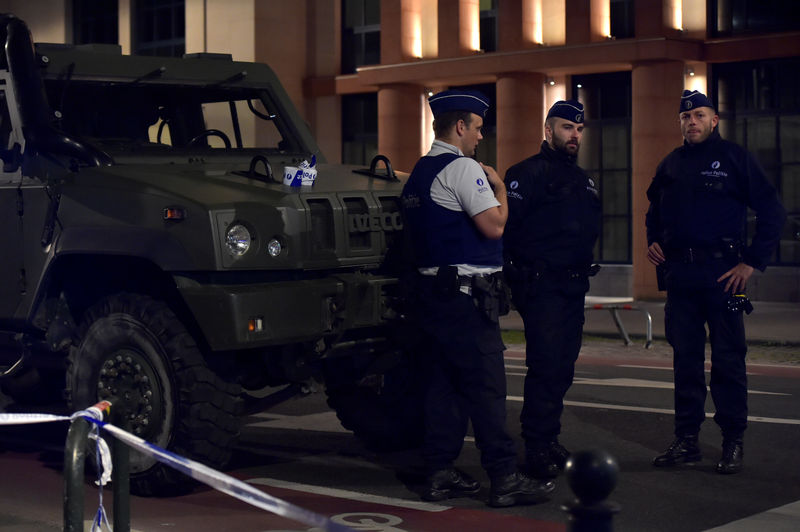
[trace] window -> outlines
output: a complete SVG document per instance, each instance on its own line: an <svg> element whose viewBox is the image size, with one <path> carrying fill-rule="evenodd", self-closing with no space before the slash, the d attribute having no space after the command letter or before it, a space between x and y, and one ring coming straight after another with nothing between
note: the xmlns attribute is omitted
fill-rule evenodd
<svg viewBox="0 0 800 532"><path fill-rule="evenodd" d="M45 81L49 100L60 102L60 118L54 124L66 134L78 137L105 152L117 156L165 155L176 153L208 152L213 150L258 148L259 152L266 150L299 152L306 148L294 132L287 117L281 116L277 98L266 88L251 88L222 85L212 88L202 84L186 84L174 81L142 82L138 84L103 82L88 80L65 80L59 77Z"/></svg>
<svg viewBox="0 0 800 532"><path fill-rule="evenodd" d="M713 36L722 36L747 33L762 33L800 30L800 3L796 0L716 0L711 2L710 22Z"/></svg>
<svg viewBox="0 0 800 532"><path fill-rule="evenodd" d="M378 151L377 93L369 94L343 95L342 100L342 163L347 164L369 164Z"/></svg>
<svg viewBox="0 0 800 532"><path fill-rule="evenodd" d="M341 70L343 74L354 73L359 66L374 64L380 63L380 3L373 0L345 0L342 5L342 61Z"/></svg>
<svg viewBox="0 0 800 532"><path fill-rule="evenodd" d="M573 94L584 104L586 121L578 161L579 165L596 181L599 187L602 206L602 225L595 251L595 257L605 263L631 263L631 153L631 72L573 76Z"/></svg>
<svg viewBox="0 0 800 532"><path fill-rule="evenodd" d="M611 35L618 39L634 37L635 22L634 15L634 0L610 0L610 29Z"/></svg>
<svg viewBox="0 0 800 532"><path fill-rule="evenodd" d="M134 53L139 55L170 56L181 57L185 52L185 0L138 0L134 3L135 9L135 25L134 32L135 38Z"/></svg>
<svg viewBox="0 0 800 532"><path fill-rule="evenodd" d="M72 5L73 40L75 44L97 43L118 44L118 0L73 0Z"/></svg>
<svg viewBox="0 0 800 532"><path fill-rule="evenodd" d="M719 129L722 136L743 146L755 155L770 181L776 186L789 217L774 259L777 264L800 265L800 95L795 88L800 81L800 58L785 59L714 65L712 72L713 94L718 106L720 120ZM750 238L755 230L755 216L751 212L747 221L747 233Z"/></svg>
<svg viewBox="0 0 800 532"><path fill-rule="evenodd" d="M479 19L480 49L485 52L493 52L497 50L497 0L480 0L479 5Z"/></svg>

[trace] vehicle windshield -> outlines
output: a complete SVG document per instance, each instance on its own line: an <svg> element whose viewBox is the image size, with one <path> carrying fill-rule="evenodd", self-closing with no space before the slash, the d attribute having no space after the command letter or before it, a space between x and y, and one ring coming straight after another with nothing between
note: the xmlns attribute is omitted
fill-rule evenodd
<svg viewBox="0 0 800 532"><path fill-rule="evenodd" d="M57 127L68 135L88 141L104 151L111 152L149 147L160 150L175 151L256 148L271 150L299 150L300 146L273 104L267 91L249 88L213 87L195 85L91 82L59 79L46 81L48 98L54 108Z"/></svg>

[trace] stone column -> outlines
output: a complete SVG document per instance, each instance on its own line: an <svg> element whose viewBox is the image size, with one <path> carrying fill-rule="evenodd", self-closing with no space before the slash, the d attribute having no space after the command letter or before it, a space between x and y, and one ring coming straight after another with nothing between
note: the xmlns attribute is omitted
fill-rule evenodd
<svg viewBox="0 0 800 532"><path fill-rule="evenodd" d="M478 29L472 26L479 20L480 5L478 0L438 0L438 56L442 58L448 58L472 55L476 52L473 46L473 33Z"/></svg>
<svg viewBox="0 0 800 532"><path fill-rule="evenodd" d="M517 72L501 74L496 83L497 145L497 170L502 178L510 166L537 152L544 136L544 91L545 75L540 73Z"/></svg>
<svg viewBox="0 0 800 532"><path fill-rule="evenodd" d="M633 296L637 298L664 298L666 293L658 291L654 267L647 259L647 243L645 225L645 217L649 204L646 193L658 164L668 153L682 142L679 125L678 111L683 85L684 63L679 61L660 62L635 64L632 71L632 188L632 236Z"/></svg>
<svg viewBox="0 0 800 532"><path fill-rule="evenodd" d="M395 170L410 172L421 155L423 105L423 88L416 85L399 83L395 84L382 85L378 92L378 152L389 158Z"/></svg>
<svg viewBox="0 0 800 532"><path fill-rule="evenodd" d="M606 34L610 7L609 0L565 0L566 15L566 44L584 44L606 40Z"/></svg>
<svg viewBox="0 0 800 532"><path fill-rule="evenodd" d="M419 37L420 21L422 6L421 0L381 0L381 64L395 64L409 61L415 59L414 44Z"/></svg>

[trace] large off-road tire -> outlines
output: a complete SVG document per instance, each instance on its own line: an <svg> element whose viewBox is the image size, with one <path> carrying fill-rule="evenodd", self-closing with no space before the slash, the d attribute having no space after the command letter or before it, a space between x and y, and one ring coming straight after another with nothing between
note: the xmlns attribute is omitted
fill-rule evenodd
<svg viewBox="0 0 800 532"><path fill-rule="evenodd" d="M105 298L85 312L79 328L79 340L70 351L66 387L69 406L76 410L95 404L99 399L117 398L112 411L126 411L126 419L117 424L148 441L178 454L218 468L227 463L239 435L240 386L224 381L209 370L194 340L176 316L165 303L143 295L122 293ZM148 456L133 451L130 458L131 492L140 495L173 495L188 492L194 484L188 477Z"/></svg>
<svg viewBox="0 0 800 532"><path fill-rule="evenodd" d="M421 445L424 432L423 405L424 386L413 357L401 358L399 364L378 372L359 370L357 363L349 359L336 359L329 361L325 368L326 390L329 405L336 413L343 427L351 431L371 449L378 451L395 451L415 448Z"/></svg>

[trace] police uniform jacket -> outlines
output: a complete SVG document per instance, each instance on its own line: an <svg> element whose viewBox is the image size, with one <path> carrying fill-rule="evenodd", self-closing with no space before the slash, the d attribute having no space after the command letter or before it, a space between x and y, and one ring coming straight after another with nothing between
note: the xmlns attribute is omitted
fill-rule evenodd
<svg viewBox="0 0 800 532"><path fill-rule="evenodd" d="M740 261L763 271L777 244L786 215L775 190L754 158L749 152L735 143L723 140L716 128L705 142L697 144L686 143L672 152L660 163L647 193L650 205L646 218L648 245L658 241L669 259L687 248L695 247L714 251L732 242L739 243L744 241L745 224L748 206L757 213L757 222L751 245L741 248Z"/></svg>
<svg viewBox="0 0 800 532"><path fill-rule="evenodd" d="M545 140L539 153L516 164L507 171L505 179L509 209L509 216L504 235L504 249L506 260L521 266L531 266L543 263L548 269L555 270L588 268L593 258L593 248L599 233L601 208L598 191L594 181L576 164L576 157L554 149Z"/></svg>

